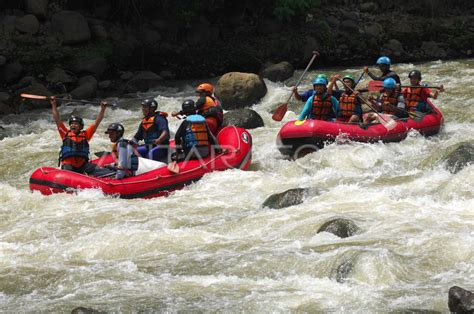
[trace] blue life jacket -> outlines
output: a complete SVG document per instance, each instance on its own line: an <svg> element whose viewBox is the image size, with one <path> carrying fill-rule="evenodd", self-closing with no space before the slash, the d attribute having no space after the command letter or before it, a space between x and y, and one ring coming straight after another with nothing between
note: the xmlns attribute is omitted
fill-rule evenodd
<svg viewBox="0 0 474 314"><path fill-rule="evenodd" d="M83 131L76 135L73 131L68 131L65 136L59 155L59 160L62 161L67 158L72 157L76 157L86 159L86 163L89 159L89 144L86 138L86 133Z"/></svg>

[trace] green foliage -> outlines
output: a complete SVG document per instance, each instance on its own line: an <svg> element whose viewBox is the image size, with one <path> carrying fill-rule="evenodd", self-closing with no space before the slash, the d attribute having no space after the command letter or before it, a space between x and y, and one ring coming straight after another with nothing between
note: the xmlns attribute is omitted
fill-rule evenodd
<svg viewBox="0 0 474 314"><path fill-rule="evenodd" d="M308 9L320 6L321 2L320 0L276 0L274 9L273 14L280 20L285 20L290 21L293 17L298 16L305 13Z"/></svg>

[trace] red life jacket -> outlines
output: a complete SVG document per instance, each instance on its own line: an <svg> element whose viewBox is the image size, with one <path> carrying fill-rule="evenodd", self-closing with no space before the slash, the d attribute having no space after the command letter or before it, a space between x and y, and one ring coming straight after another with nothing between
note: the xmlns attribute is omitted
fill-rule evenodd
<svg viewBox="0 0 474 314"><path fill-rule="evenodd" d="M349 118L353 115L355 114L356 108L356 102L357 96L355 96L352 92L349 96L345 91L340 98L340 116L344 118Z"/></svg>
<svg viewBox="0 0 474 314"><path fill-rule="evenodd" d="M312 115L314 120L325 120L325 121L329 120L333 112L331 100L331 95L327 94L323 99L319 94L315 94L313 99L312 110Z"/></svg>
<svg viewBox="0 0 474 314"><path fill-rule="evenodd" d="M423 102L422 97L422 92L423 92L421 87L417 87L413 88L409 87L406 90L406 103L408 108L406 109L409 111L416 111L417 107L420 102Z"/></svg>
<svg viewBox="0 0 474 314"><path fill-rule="evenodd" d="M389 96L384 92L381 99L382 105L382 112L386 114L396 115L399 112L397 111L398 99L399 94L397 91L393 96Z"/></svg>

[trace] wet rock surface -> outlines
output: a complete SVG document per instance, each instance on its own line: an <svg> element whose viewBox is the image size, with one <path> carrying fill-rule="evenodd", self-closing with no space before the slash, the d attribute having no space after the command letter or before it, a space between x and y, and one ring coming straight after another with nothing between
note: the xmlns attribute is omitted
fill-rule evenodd
<svg viewBox="0 0 474 314"><path fill-rule="evenodd" d="M317 233L324 232L328 232L333 234L341 238L346 238L352 236L357 233L359 229L355 223L351 220L346 218L335 218L326 222L318 229Z"/></svg>
<svg viewBox="0 0 474 314"><path fill-rule="evenodd" d="M224 119L223 126L228 126L232 125L247 129L252 129L264 126L263 120L259 114L256 111L246 108L242 109L238 109L230 111L224 114Z"/></svg>
<svg viewBox="0 0 474 314"><path fill-rule="evenodd" d="M291 189L280 193L274 194L270 196L266 199L262 205L264 207L268 207L274 209L279 209L303 203L304 199L307 195L310 189L304 188L297 188L295 189Z"/></svg>

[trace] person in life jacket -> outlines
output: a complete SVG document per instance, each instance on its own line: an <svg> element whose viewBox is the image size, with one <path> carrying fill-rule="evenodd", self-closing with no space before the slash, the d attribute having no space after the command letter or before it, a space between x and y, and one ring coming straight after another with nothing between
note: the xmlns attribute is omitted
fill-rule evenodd
<svg viewBox="0 0 474 314"><path fill-rule="evenodd" d="M305 102L309 99L309 97L313 96L314 92L314 88L307 90L301 94L298 93L298 90L296 86L292 88L292 89L295 99ZM338 99L342 93L342 92L338 90L337 85L334 85L335 88L333 89L332 94L336 99ZM319 78L321 78L325 80L327 85L329 81L328 80L327 75L322 73L314 77L313 81Z"/></svg>
<svg viewBox="0 0 474 314"><path fill-rule="evenodd" d="M323 120L327 121L331 120L336 117L336 114L339 110L339 102L332 94L333 85L335 84L336 77L333 77L328 87L325 86L327 81L322 78L316 78L313 82L314 95L309 98L306 102L304 107L302 111L298 117L298 120L310 119L319 120Z"/></svg>
<svg viewBox="0 0 474 314"><path fill-rule="evenodd" d="M146 99L141 103L142 107L143 118L135 135L132 140L136 143L143 140L145 144L138 147L138 151L141 156L150 159L163 162L167 162L168 156L170 134L167 119L167 113L165 112L156 111L158 107L158 103L153 99Z"/></svg>
<svg viewBox="0 0 474 314"><path fill-rule="evenodd" d="M343 77L344 88L346 88L339 99L339 109L337 117L337 121L344 122L353 123L358 122L362 120L362 109L358 91L354 91L354 87L356 83L355 78L351 75L347 75ZM339 76L335 76L338 78Z"/></svg>
<svg viewBox="0 0 474 314"><path fill-rule="evenodd" d="M370 76L373 80L379 81L383 81L388 78L391 78L395 80L396 84L400 84L398 86L400 86L401 83L400 78L395 72L390 69L391 63L391 61L389 57L385 56L382 56L378 58L376 62L376 66L378 67L381 72L381 76L378 76L372 73L367 66L365 67L364 68L364 72ZM398 87L398 91L399 90L401 89Z"/></svg>
<svg viewBox="0 0 474 314"><path fill-rule="evenodd" d="M136 171L138 168L139 154L136 148L138 146L133 142L123 138L124 130L123 124L117 123L110 124L104 134L108 134L110 140L113 144L112 148L112 152L114 159L114 164L112 168L115 172L115 178L120 179L127 177L134 176Z"/></svg>
<svg viewBox="0 0 474 314"><path fill-rule="evenodd" d="M181 113L186 117L179 127L175 135L176 154L175 161L194 159L200 159L208 156L211 148L220 149L217 145L217 140L213 135L203 116L197 113L197 108L193 100L185 100L182 104L182 108Z"/></svg>
<svg viewBox="0 0 474 314"><path fill-rule="evenodd" d="M439 92L444 92L444 86L440 85L433 93L430 88L424 87L420 84L422 78L421 73L418 69L410 71L408 76L410 80L410 86L405 88L402 92L405 98L408 111L417 111L425 113L431 111L431 108L429 107L427 102L429 98L437 99Z"/></svg>
<svg viewBox="0 0 474 314"><path fill-rule="evenodd" d="M200 98L196 102L197 113L203 116L206 120L206 122L213 135L216 136L220 127L222 126L223 120L223 110L221 106L219 101L213 95L213 85L209 83L202 83L196 88L196 92Z"/></svg>
<svg viewBox="0 0 474 314"><path fill-rule="evenodd" d="M393 78L388 78L383 81L383 90L380 96L376 101L371 97L369 97L369 101L371 101L377 111L381 113L391 115L398 118L404 117L406 114L405 104L405 100L402 94L398 90L398 86ZM378 120L379 116L375 112L370 112L365 116L363 124L366 125L374 120Z"/></svg>
<svg viewBox="0 0 474 314"><path fill-rule="evenodd" d="M89 162L89 143L94 134L104 117L107 104L106 102L101 102L101 109L94 122L85 130L83 130L84 126L83 118L76 116L71 116L68 121L69 125L69 130L61 120L59 112L57 108L57 103L54 96L49 99L52 106L52 114L63 143L59 155L59 162L62 169L80 173L93 174L98 167Z"/></svg>

